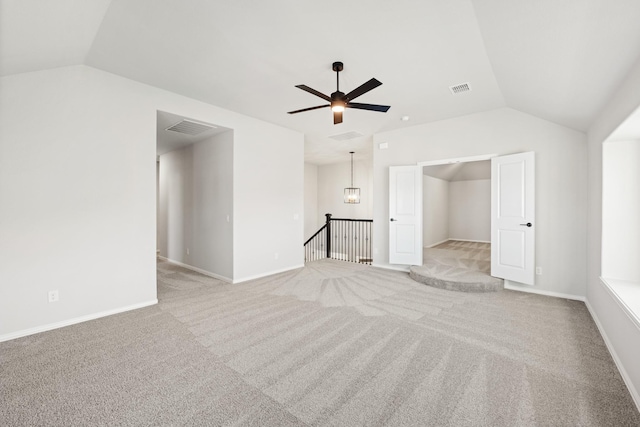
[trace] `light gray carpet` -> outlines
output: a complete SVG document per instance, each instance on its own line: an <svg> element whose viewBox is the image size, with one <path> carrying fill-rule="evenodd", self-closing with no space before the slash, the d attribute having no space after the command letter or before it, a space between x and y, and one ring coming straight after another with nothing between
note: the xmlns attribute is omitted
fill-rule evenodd
<svg viewBox="0 0 640 427"><path fill-rule="evenodd" d="M77 425L424 426L639 426L640 417L583 303L510 291L478 294L459 293L427 287L411 280L407 274L332 260L320 260L298 270L232 286L167 263L158 263L159 305L85 323L0 344L0 426Z"/></svg>
<svg viewBox="0 0 640 427"><path fill-rule="evenodd" d="M410 267L410 277L419 282L437 288L465 292L490 292L499 291L504 288L503 279L490 276L491 262L491 252L490 243L460 241L456 240L449 240L432 248L423 248L423 265Z"/></svg>

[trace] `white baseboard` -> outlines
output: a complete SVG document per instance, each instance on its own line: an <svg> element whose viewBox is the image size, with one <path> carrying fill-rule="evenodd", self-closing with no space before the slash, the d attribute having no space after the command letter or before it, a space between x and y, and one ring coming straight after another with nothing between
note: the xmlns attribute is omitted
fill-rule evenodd
<svg viewBox="0 0 640 427"><path fill-rule="evenodd" d="M428 246L425 246L425 248L431 248L438 245L445 243L452 240L459 241L477 243L491 243L490 241L476 240L453 238L451 237L446 239L432 244Z"/></svg>
<svg viewBox="0 0 640 427"><path fill-rule="evenodd" d="M178 265L185 268L208 276L229 283L235 284L269 276L272 275L304 267L304 264L277 270L275 270L252 276L248 276L240 279L233 279L223 276L177 261L162 256L158 256L159 259Z"/></svg>
<svg viewBox="0 0 640 427"><path fill-rule="evenodd" d="M560 298L580 301L585 302L585 296L580 296L569 294L560 293L552 291L543 290L532 288L526 287L521 287L508 284L505 280L504 287L505 289L517 291L542 295Z"/></svg>
<svg viewBox="0 0 640 427"><path fill-rule="evenodd" d="M619 358L600 321L587 299L584 300L585 304L605 343L609 352L610 353L623 380L628 389L637 408L640 412L640 394L633 384L624 366Z"/></svg>
<svg viewBox="0 0 640 427"><path fill-rule="evenodd" d="M56 329L112 315L145 307L157 304L159 300L155 299L154 300L122 307L116 309L104 311L74 318L54 323L44 325L19 331L3 335L0 335L0 342L7 341L31 335Z"/></svg>
<svg viewBox="0 0 640 427"><path fill-rule="evenodd" d="M289 271L297 269L304 268L304 264L300 264L300 265L289 267L283 269L275 270L269 272L263 273L257 275L249 276L239 279L233 280L234 285L235 284L257 279L273 275Z"/></svg>
<svg viewBox="0 0 640 427"><path fill-rule="evenodd" d="M164 261L181 266L182 267L199 273L229 283L234 283L234 281L230 278L210 272L206 270L196 267L174 260L162 256L158 256L158 258Z"/></svg>
<svg viewBox="0 0 640 427"><path fill-rule="evenodd" d="M481 243L491 243L491 241L477 240L465 239L450 237L450 238L446 240L453 240L466 242Z"/></svg>
<svg viewBox="0 0 640 427"><path fill-rule="evenodd" d="M372 263L372 266L375 267L396 271L409 272L410 266L397 265L387 264Z"/></svg>
<svg viewBox="0 0 640 427"><path fill-rule="evenodd" d="M447 239L437 242L425 247L426 248L431 248L438 245L442 244L450 240L448 239Z"/></svg>

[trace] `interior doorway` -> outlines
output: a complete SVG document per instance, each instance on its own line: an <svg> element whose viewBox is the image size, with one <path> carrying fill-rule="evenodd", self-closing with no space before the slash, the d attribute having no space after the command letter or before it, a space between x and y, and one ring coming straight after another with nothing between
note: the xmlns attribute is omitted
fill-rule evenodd
<svg viewBox="0 0 640 427"><path fill-rule="evenodd" d="M491 239L491 164L488 159L479 161L459 162L436 165L423 166L423 247L428 248L452 240L489 243Z"/></svg>
<svg viewBox="0 0 640 427"><path fill-rule="evenodd" d="M489 159L479 160L452 159L438 164L426 165L422 167L423 175L423 265L436 262L458 268L464 268L489 275L491 271L491 163Z"/></svg>

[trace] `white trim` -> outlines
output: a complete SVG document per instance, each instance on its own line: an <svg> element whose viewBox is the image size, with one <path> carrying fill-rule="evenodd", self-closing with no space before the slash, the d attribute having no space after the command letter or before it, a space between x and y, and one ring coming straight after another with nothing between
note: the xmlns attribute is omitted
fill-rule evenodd
<svg viewBox="0 0 640 427"><path fill-rule="evenodd" d="M234 283L234 281L230 278L213 273L184 263L174 260L161 256L157 257L162 260L182 267L199 273L216 279L221 280L228 283Z"/></svg>
<svg viewBox="0 0 640 427"><path fill-rule="evenodd" d="M424 247L428 249L447 242L451 240L452 240L477 243L491 243L490 241L474 240L467 239L453 238L448 238L446 239L432 244Z"/></svg>
<svg viewBox="0 0 640 427"><path fill-rule="evenodd" d="M410 271L410 266L398 265L388 264L384 264L372 263L372 266L375 267L384 269L397 271L408 272Z"/></svg>
<svg viewBox="0 0 640 427"><path fill-rule="evenodd" d="M304 268L304 263L299 265L285 268L269 272L263 273L257 275L249 276L239 279L233 281L232 283L235 284L244 282L265 277L285 272L297 269Z"/></svg>
<svg viewBox="0 0 640 427"><path fill-rule="evenodd" d="M445 243L450 240L448 239L446 239L439 242L434 243L428 246L423 247L427 249Z"/></svg>
<svg viewBox="0 0 640 427"><path fill-rule="evenodd" d="M560 298L573 300L585 302L585 296L580 296L568 294L560 293L552 291L542 290L538 289L526 288L509 284L507 280L505 280L504 285L505 289L524 292ZM525 284L525 286L531 286L526 284Z"/></svg>
<svg viewBox="0 0 640 427"><path fill-rule="evenodd" d="M454 238L450 238L447 240L452 240L468 242L479 243L491 243L491 241L474 240L468 239Z"/></svg>
<svg viewBox="0 0 640 427"><path fill-rule="evenodd" d="M446 164L457 163L471 162L478 161L489 160L494 157L496 157L499 155L494 153L495 154L490 154L473 156L456 158L444 159L418 162L417 165L420 166L430 166Z"/></svg>
<svg viewBox="0 0 640 427"><path fill-rule="evenodd" d="M73 318L58 322L27 329L3 335L0 335L0 342L7 341L27 336L60 328L112 315L145 307L157 304L159 300L155 299L150 301L140 303L105 311L94 313L87 315Z"/></svg>
<svg viewBox="0 0 640 427"><path fill-rule="evenodd" d="M585 300L585 304L604 341L625 384L630 393L633 400L638 410L640 411L640 394L634 385L625 369L605 331L605 330L597 316L595 311L591 306L587 298Z"/></svg>
<svg viewBox="0 0 640 427"><path fill-rule="evenodd" d="M600 280L604 287L613 298L623 311L636 326L640 330L640 312L630 306L629 301L628 301L620 295L620 291L629 286L629 285L636 286L640 289L640 284L635 282L621 281L623 280L606 279L600 276ZM637 296L634 295L635 299L637 300ZM637 301L633 301L637 304Z"/></svg>

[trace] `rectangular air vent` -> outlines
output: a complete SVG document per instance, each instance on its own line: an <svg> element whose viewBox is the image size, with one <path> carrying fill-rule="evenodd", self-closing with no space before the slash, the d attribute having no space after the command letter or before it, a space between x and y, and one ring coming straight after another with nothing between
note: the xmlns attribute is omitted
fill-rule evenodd
<svg viewBox="0 0 640 427"><path fill-rule="evenodd" d="M197 135L211 129L215 129L217 127L210 125L196 122L188 120L183 120L165 129L167 130L177 132L190 135Z"/></svg>
<svg viewBox="0 0 640 427"><path fill-rule="evenodd" d="M364 135L360 133L355 131L350 131L352 132L348 132L331 136L328 137L330 138L339 141L343 141L352 139L364 136Z"/></svg>
<svg viewBox="0 0 640 427"><path fill-rule="evenodd" d="M465 92L467 92L471 90L470 84L468 82L466 83L459 84L452 86L449 87L453 95L459 94Z"/></svg>

